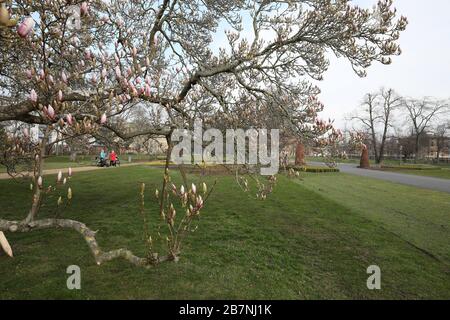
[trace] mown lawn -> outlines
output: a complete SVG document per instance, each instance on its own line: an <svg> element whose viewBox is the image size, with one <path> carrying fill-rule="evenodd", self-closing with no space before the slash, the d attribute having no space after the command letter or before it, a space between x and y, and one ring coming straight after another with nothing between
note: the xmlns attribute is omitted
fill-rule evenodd
<svg viewBox="0 0 450 320"><path fill-rule="evenodd" d="M38 231L26 234L7 234L15 254L14 260L0 255L0 299L34 298L81 299L204 299L213 298L236 299L365 299L385 298L392 299L450 298L449 247L449 229L450 198L447 194L421 190L340 174L313 174L305 176L304 181L281 178L275 191L265 202L254 200L240 191L232 177L207 177L206 182L219 178L216 189L203 211L198 230L187 240L180 262L163 264L148 270L132 266L124 261L114 261L97 267L80 235L71 231ZM81 220L98 232L97 237L100 244L106 250L124 246L140 254L144 252L142 241L142 223L138 209L139 182L147 182L147 196L146 204L155 226L158 219L153 192L155 187L160 186L161 170L143 166L75 174L71 182L74 193L73 204L63 213L64 217ZM18 184L11 181L0 181L0 217L10 219L19 219L26 213L30 202L29 183ZM80 266L82 271L82 290L72 292L66 288L66 267L74 264ZM382 273L382 291L369 291L366 286L367 267L373 264L380 266ZM52 215L53 209L45 206L41 217ZM193 176L198 183L204 180L200 176ZM56 198L51 201L52 208Z"/></svg>
<svg viewBox="0 0 450 320"><path fill-rule="evenodd" d="M72 167L80 167L89 166L93 164L94 156L79 156L76 162L70 161L69 156L51 156L45 160L44 167L45 170L54 169L62 169ZM25 171L29 169L23 166L16 168L16 171L21 171L21 170ZM6 169L4 166L0 165L0 173L5 173Z"/></svg>

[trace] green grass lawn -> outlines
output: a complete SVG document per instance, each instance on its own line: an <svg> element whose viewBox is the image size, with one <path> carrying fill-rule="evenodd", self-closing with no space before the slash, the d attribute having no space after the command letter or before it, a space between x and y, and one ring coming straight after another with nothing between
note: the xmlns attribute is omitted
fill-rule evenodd
<svg viewBox="0 0 450 320"><path fill-rule="evenodd" d="M53 169L62 169L71 167L73 168L77 167L90 166L93 162L94 156L79 156L76 162L70 161L69 156L51 156L46 159L44 165L44 170ZM5 173L6 169L4 166L0 165L0 173ZM27 170L27 168L23 167L18 170Z"/></svg>
<svg viewBox="0 0 450 320"><path fill-rule="evenodd" d="M70 156L51 156L46 159L44 165L44 170L55 169L63 169L71 167L73 168L78 167L91 166L95 164L95 155L79 155L76 162L70 161ZM132 162L141 162L150 161L155 159L159 159L158 157L141 154L132 154L131 157ZM124 154L119 156L123 164L128 162L128 155ZM0 173L5 173L6 169L4 166L0 165ZM20 170L26 170L26 168L20 168Z"/></svg>
<svg viewBox="0 0 450 320"><path fill-rule="evenodd" d="M220 177L216 189L203 211L198 230L187 239L181 259L178 263L166 263L150 269L141 269L119 259L97 267L81 236L71 231L38 231L26 234L7 234L15 254L14 260L0 255L0 299L34 298L127 299L135 298L154 299L204 299L213 298L236 299L367 299L384 298L391 299L450 298L450 266L449 229L450 197L446 194L335 173L331 174L304 174L304 181L281 178L274 193L265 201L252 200L238 188L232 177ZM97 238L103 249L112 249L124 246L139 254L143 254L142 235L142 223L138 210L139 182L147 182L147 206L155 226L158 214L152 190L160 185L161 169L139 166L103 171L79 173L72 178L74 197L72 206L64 212L63 217L81 220L98 232ZM19 184L11 181L0 181L1 218L18 219L26 214L31 196L28 183ZM73 264L81 266L82 290L70 292L66 287L66 267ZM382 274L382 291L369 291L366 286L367 267L373 264L380 266ZM55 199L42 211L42 217L50 216ZM204 180L198 176L193 176L198 183ZM217 177L208 177L208 183Z"/></svg>

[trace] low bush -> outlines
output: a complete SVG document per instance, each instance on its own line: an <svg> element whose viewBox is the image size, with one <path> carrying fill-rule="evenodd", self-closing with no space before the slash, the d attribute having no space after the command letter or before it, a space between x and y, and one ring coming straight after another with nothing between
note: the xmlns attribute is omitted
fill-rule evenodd
<svg viewBox="0 0 450 320"><path fill-rule="evenodd" d="M384 165L380 168L385 169L389 169L408 170L438 170L441 168L434 166L425 165L415 164L404 164L402 165Z"/></svg>
<svg viewBox="0 0 450 320"><path fill-rule="evenodd" d="M341 171L337 168L333 168L317 166L290 166L286 168L288 169L292 169L296 171L311 173L334 173L339 172Z"/></svg>

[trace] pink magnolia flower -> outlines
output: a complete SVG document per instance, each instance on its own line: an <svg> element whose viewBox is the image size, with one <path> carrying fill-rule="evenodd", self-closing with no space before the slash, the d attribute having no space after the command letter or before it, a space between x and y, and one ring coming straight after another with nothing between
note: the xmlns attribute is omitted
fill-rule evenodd
<svg viewBox="0 0 450 320"><path fill-rule="evenodd" d="M121 73L120 67L118 66L116 66L115 69L115 71L117 78L121 78L122 74Z"/></svg>
<svg viewBox="0 0 450 320"><path fill-rule="evenodd" d="M47 113L50 118L53 119L55 117L55 113L54 109L50 104L47 109Z"/></svg>
<svg viewBox="0 0 450 320"><path fill-rule="evenodd" d="M39 176L37 180L37 185L38 183L39 188L42 188L43 182L43 180L41 176Z"/></svg>
<svg viewBox="0 0 450 320"><path fill-rule="evenodd" d="M83 2L80 7L80 13L83 15L87 15L89 10L89 7L87 2Z"/></svg>
<svg viewBox="0 0 450 320"><path fill-rule="evenodd" d="M66 84L68 83L68 79L67 76L64 71L62 71L61 76L62 81Z"/></svg>
<svg viewBox="0 0 450 320"><path fill-rule="evenodd" d="M146 96L150 96L151 94L151 89L149 85L147 84L146 83L145 90L145 94Z"/></svg>
<svg viewBox="0 0 450 320"><path fill-rule="evenodd" d="M32 77L32 71L28 69L29 70L25 70L27 71L25 72L28 79L31 79Z"/></svg>
<svg viewBox="0 0 450 320"><path fill-rule="evenodd" d="M66 117L67 123L70 125L74 124L73 123L73 118L71 114L68 114Z"/></svg>
<svg viewBox="0 0 450 320"><path fill-rule="evenodd" d="M62 179L62 171L59 171L57 177L57 182L60 182Z"/></svg>
<svg viewBox="0 0 450 320"><path fill-rule="evenodd" d="M32 89L29 96L30 100L35 103L37 102L38 98L37 94L34 89Z"/></svg>
<svg viewBox="0 0 450 320"><path fill-rule="evenodd" d="M32 17L28 17L24 19L24 20L19 26L17 31L18 31L19 36L23 38L27 37L34 27L35 23L35 22Z"/></svg>
<svg viewBox="0 0 450 320"><path fill-rule="evenodd" d="M72 169L70 166L68 169L68 174L70 178L72 175Z"/></svg>
<svg viewBox="0 0 450 320"><path fill-rule="evenodd" d="M59 90L58 93L58 101L62 101L63 99L63 94L61 90Z"/></svg>
<svg viewBox="0 0 450 320"><path fill-rule="evenodd" d="M101 116L100 122L101 124L105 124L107 121L107 117L105 113Z"/></svg>

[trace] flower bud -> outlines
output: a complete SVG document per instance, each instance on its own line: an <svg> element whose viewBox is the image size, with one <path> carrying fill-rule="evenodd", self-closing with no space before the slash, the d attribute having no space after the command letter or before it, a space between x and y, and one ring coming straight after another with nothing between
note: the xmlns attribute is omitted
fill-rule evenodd
<svg viewBox="0 0 450 320"><path fill-rule="evenodd" d="M68 79L67 76L63 70L61 74L61 80L64 81L62 82L66 84L68 83Z"/></svg>
<svg viewBox="0 0 450 320"><path fill-rule="evenodd" d="M29 96L30 100L35 103L37 102L38 98L36 91L33 89L32 89Z"/></svg>
<svg viewBox="0 0 450 320"><path fill-rule="evenodd" d="M69 125L72 125L73 123L73 118L71 114L69 114L66 116L66 120Z"/></svg>
<svg viewBox="0 0 450 320"><path fill-rule="evenodd" d="M105 124L107 121L107 117L105 113L103 113L103 115L101 117L100 122L101 124Z"/></svg>
<svg viewBox="0 0 450 320"><path fill-rule="evenodd" d="M205 182L203 182L202 185L203 193L206 194L207 192L207 186Z"/></svg>
<svg viewBox="0 0 450 320"><path fill-rule="evenodd" d="M32 17L27 17L19 26L17 31L20 37L24 38L27 37L34 27L35 23L35 22Z"/></svg>
<svg viewBox="0 0 450 320"><path fill-rule="evenodd" d="M60 182L62 179L62 171L59 171L57 177L57 182Z"/></svg>
<svg viewBox="0 0 450 320"><path fill-rule="evenodd" d="M72 198L72 191L70 187L69 186L67 194L67 197L70 201Z"/></svg>
<svg viewBox="0 0 450 320"><path fill-rule="evenodd" d="M50 104L47 109L47 114L49 117L49 118L53 119L55 117L55 113L54 109Z"/></svg>
<svg viewBox="0 0 450 320"><path fill-rule="evenodd" d="M42 188L43 182L43 180L41 176L39 176L37 180L38 187L41 188Z"/></svg>
<svg viewBox="0 0 450 320"><path fill-rule="evenodd" d="M192 183L191 188L193 194L196 194L196 187L194 183Z"/></svg>

